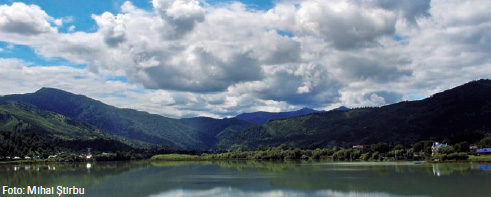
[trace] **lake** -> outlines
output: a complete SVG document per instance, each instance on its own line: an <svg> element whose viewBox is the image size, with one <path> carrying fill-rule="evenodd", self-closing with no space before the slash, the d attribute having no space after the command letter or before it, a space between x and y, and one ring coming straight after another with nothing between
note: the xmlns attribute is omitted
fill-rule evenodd
<svg viewBox="0 0 491 197"><path fill-rule="evenodd" d="M479 163L458 163L438 164L411 162L400 162L396 163L384 162L355 162L351 163L299 162L234 161L208 161L204 162L169 162L147 163L130 162L108 163L40 164L0 164L0 185L5 186L23 188L35 186L47 188L60 186L84 188L84 196L150 196L154 197L165 196L409 196L489 196L491 192L491 164ZM54 194L45 196L58 196Z"/></svg>

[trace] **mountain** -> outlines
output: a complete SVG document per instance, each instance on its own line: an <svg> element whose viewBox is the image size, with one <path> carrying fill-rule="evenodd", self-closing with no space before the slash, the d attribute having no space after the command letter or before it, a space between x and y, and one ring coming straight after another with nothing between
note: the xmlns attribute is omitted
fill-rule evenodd
<svg viewBox="0 0 491 197"><path fill-rule="evenodd" d="M4 104L0 106L0 131L11 131L21 133L35 133L44 135L48 135L51 137L56 137L66 139L93 139L97 137L104 137L105 133L92 126L65 116L52 112L48 111L15 104Z"/></svg>
<svg viewBox="0 0 491 197"><path fill-rule="evenodd" d="M49 142L57 143L63 147L75 146L81 148L100 144L107 145L106 148L115 147L125 148L137 144L144 145L153 144L175 149L200 150L221 150L233 147L255 148L260 145L277 146L281 144L304 148L311 148L335 146L350 146L356 144L369 144L381 142L409 144L422 140L466 139L470 142L477 135L491 131L491 80L479 80L439 93L420 101L406 101L381 107L372 107L352 109L342 107L326 112L321 112L306 108L298 111L277 113L261 112L242 114L235 118L217 119L202 117L179 119L174 119L135 110L117 108L87 97L51 88L42 88L34 93L0 96L0 131L9 131L23 134L34 133L46 139L57 139Z"/></svg>
<svg viewBox="0 0 491 197"><path fill-rule="evenodd" d="M339 107L331 110L338 111L345 111L350 110L350 108L343 106L341 106Z"/></svg>
<svg viewBox="0 0 491 197"><path fill-rule="evenodd" d="M14 104L2 104L0 107L0 133L11 132L15 133L17 140L22 140L24 135L28 135L45 146L48 145L52 147L62 147L77 151L92 147L94 150L109 151L133 150L137 147L139 147L143 144L135 143L130 140L121 139L108 133L102 131L92 126L57 113L22 105ZM25 148L35 142L27 140L21 147L13 147L16 148ZM19 142L15 140L11 143Z"/></svg>
<svg viewBox="0 0 491 197"><path fill-rule="evenodd" d="M381 142L409 144L422 140L436 140L440 141L447 138L451 139L459 137L472 140L472 135L482 132L491 132L491 80L480 80L470 82L461 86L439 93L420 101L406 101L381 107L376 107L352 109L347 111L335 110L324 113L317 113L284 119L272 120L263 125L256 125L240 132L232 133L217 142L218 149L225 149L237 145L247 148L255 148L260 144L272 146L283 144L296 147L309 148L336 146L349 146L357 144L369 144Z"/></svg>
<svg viewBox="0 0 491 197"><path fill-rule="evenodd" d="M206 117L196 117L194 118L186 118L177 120L180 124L186 125L192 128L198 132L199 140L204 143L206 147L211 147L215 145L218 140L232 132L236 131L240 131L249 127L254 124L246 121L234 118L217 119Z"/></svg>
<svg viewBox="0 0 491 197"><path fill-rule="evenodd" d="M99 129L121 137L138 140L154 144L161 144L183 149L187 148L198 149L204 148L204 145L198 141L196 132L191 128L178 123L173 119L167 118L162 116L129 109L122 109L111 106L82 95L77 95L57 89L49 88L42 88L34 93L15 95L7 95L0 98L0 102L9 103L17 103L27 105L61 114L89 124Z"/></svg>
<svg viewBox="0 0 491 197"><path fill-rule="evenodd" d="M228 128L243 129L251 124L241 120L229 119L195 118L179 120L135 110L117 108L87 97L52 88L43 88L33 93L10 95L0 97L0 103L14 103L49 111L61 114L65 116L88 124L102 131L131 140L137 140L148 143L181 149L206 150L210 148L218 139L214 139L217 134Z"/></svg>
<svg viewBox="0 0 491 197"><path fill-rule="evenodd" d="M301 109L296 111L284 112L266 112L262 111L249 113L243 113L235 117L237 119L243 120L258 124L264 124L268 122L270 120L277 119L281 119L295 116L299 116L314 113L319 113L324 111L318 111L308 108L303 108Z"/></svg>

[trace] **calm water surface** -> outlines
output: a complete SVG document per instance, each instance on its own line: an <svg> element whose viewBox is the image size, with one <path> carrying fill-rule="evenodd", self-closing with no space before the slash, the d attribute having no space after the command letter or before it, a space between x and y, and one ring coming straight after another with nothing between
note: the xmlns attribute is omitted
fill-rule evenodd
<svg viewBox="0 0 491 197"><path fill-rule="evenodd" d="M16 165L8 164L0 165L0 185L14 187L41 186L45 187L68 186L73 186L85 188L85 196L193 196L491 196L491 164L468 163L452 164L428 164L411 162L395 163L333 163L311 162L272 162L250 161L222 161L218 162L182 162L138 163L89 163L37 165Z"/></svg>

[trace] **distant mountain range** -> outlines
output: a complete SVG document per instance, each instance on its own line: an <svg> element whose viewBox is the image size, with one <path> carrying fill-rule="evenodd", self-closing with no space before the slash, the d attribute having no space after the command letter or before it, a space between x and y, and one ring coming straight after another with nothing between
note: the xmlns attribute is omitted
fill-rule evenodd
<svg viewBox="0 0 491 197"><path fill-rule="evenodd" d="M304 115L314 113L319 113L324 111L318 111L308 108L303 108L301 109L296 111L284 112L263 112L263 111L248 113L243 113L235 117L237 119L243 120L254 123L261 124L267 123L269 120L276 119L281 119L296 116Z"/></svg>
<svg viewBox="0 0 491 197"><path fill-rule="evenodd" d="M226 149L233 147L255 148L260 145L275 146L282 144L294 147L313 148L331 146L345 146L383 142L409 144L425 139L441 140L458 136L466 136L471 139L474 132L491 132L491 80L479 80L439 93L421 101L407 101L381 107L377 107L350 109L342 107L327 112L304 108L298 111L274 113L270 112L257 112L240 114L234 118L218 119L203 117L175 119L136 110L117 108L87 97L52 88L43 88L33 93L0 96L0 131L10 131L22 133L34 133L51 138L68 141L90 141L99 140L117 147L135 146L142 147L157 145L177 149L197 150Z"/></svg>
<svg viewBox="0 0 491 197"><path fill-rule="evenodd" d="M44 138L43 142L58 147L68 148L74 150L83 150L89 147L94 147L107 151L116 151L129 150L137 148L148 148L149 146L145 143L138 142L130 139L121 138L102 131L95 127L82 122L60 114L44 110L23 105L13 104L2 104L0 107L0 131L8 131L20 134L35 134ZM33 143L28 141L25 143ZM26 148L24 147L16 147L19 148Z"/></svg>
<svg viewBox="0 0 491 197"><path fill-rule="evenodd" d="M42 88L34 93L0 96L0 103L14 103L49 111L80 121L113 135L122 137L127 139L136 140L152 144L163 145L180 149L185 149L208 150L217 140L214 136L229 129L243 129L253 124L240 120L201 118L174 119L131 109L123 109L114 107L82 95L77 95L57 89L49 88Z"/></svg>
<svg viewBox="0 0 491 197"><path fill-rule="evenodd" d="M491 132L491 80L479 80L436 94L426 99L418 101L406 101L381 107L358 108L345 111L332 111L324 113L318 113L270 121L264 125L257 125L232 134L220 140L215 147L222 149L233 145L248 148L255 148L261 144L265 145L276 146L283 144L293 147L312 148L331 146L351 146L357 144L369 144L381 142L386 142L394 144L410 144L422 140L440 140L456 138L465 139L471 142L484 132Z"/></svg>
<svg viewBox="0 0 491 197"><path fill-rule="evenodd" d="M315 113L323 113L327 111L317 111L313 109L307 108L303 108L301 109L296 111L282 112L267 112L261 111L248 113L244 113L240 114L235 117L237 119L244 120L253 123L260 124L264 124L271 120L278 119L282 119L296 116L300 116ZM344 106L342 106L337 108L333 109L333 111L345 111L350 109Z"/></svg>

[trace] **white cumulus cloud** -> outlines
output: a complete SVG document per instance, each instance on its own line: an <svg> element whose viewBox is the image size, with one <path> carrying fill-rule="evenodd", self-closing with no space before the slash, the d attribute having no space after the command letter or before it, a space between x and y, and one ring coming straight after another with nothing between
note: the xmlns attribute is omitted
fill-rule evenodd
<svg viewBox="0 0 491 197"><path fill-rule="evenodd" d="M243 3L210 4L203 0L152 0L153 10L140 9L128 1L123 4L119 13L106 12L92 15L97 25L97 31L89 33L80 31L73 26L67 27L68 33L57 32L57 28L71 22L63 19L55 19L38 6L15 3L0 6L0 41L16 44L27 45L46 58L59 57L75 63L87 64L88 68L82 69L85 74L103 79L105 75L126 76L129 81L117 83L126 98L110 97L101 99L119 106L127 106L162 114L178 116L207 115L217 117L230 116L238 113L259 110L291 110L306 106L324 110L341 105L352 107L380 105L397 102L417 95L424 96L479 78L490 78L491 68L491 2L486 0L424 0L402 1L380 0L294 0L276 1L270 10L251 9ZM45 82L19 84L33 89L41 85L53 84L57 87L80 84L69 80L62 86L50 79L52 71L48 68L36 70L39 80ZM1 65L18 65L31 72L35 71L22 65L27 64L19 60L2 60ZM147 89L143 94L122 90L134 87ZM0 80L4 84L14 80L6 75ZM113 84L102 81L99 85L112 88ZM87 89L89 95L96 95L93 90ZM3 73L21 72L14 69Z"/></svg>

